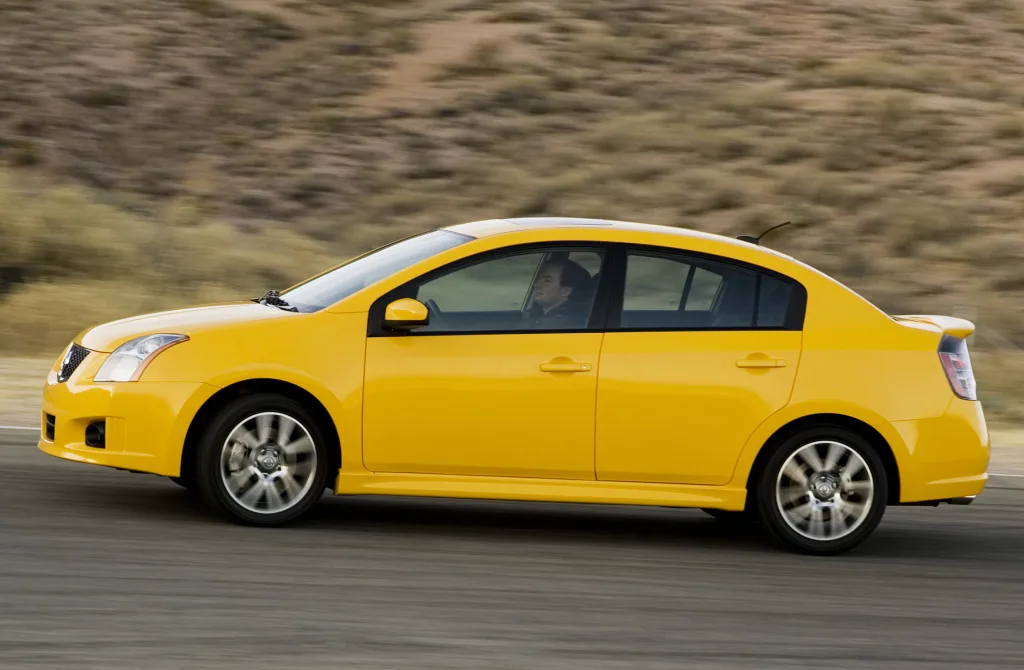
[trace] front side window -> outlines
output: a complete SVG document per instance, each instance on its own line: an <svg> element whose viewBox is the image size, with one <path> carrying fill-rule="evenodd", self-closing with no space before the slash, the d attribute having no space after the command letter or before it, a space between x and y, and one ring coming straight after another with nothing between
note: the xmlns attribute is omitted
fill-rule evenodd
<svg viewBox="0 0 1024 670"><path fill-rule="evenodd" d="M282 294L283 299L301 311L313 311L325 308L389 276L436 254L472 240L469 236L445 230L435 230L389 244L357 258L329 272L308 281Z"/></svg>
<svg viewBox="0 0 1024 670"><path fill-rule="evenodd" d="M620 329L681 329L784 328L794 292L794 283L748 267L680 253L636 251L627 253Z"/></svg>
<svg viewBox="0 0 1024 670"><path fill-rule="evenodd" d="M579 330L587 328L594 305L597 284L604 257L602 248L568 248L538 249L493 257L462 266L420 283L416 288L415 297L430 309L430 324L413 332L499 332L541 330Z"/></svg>

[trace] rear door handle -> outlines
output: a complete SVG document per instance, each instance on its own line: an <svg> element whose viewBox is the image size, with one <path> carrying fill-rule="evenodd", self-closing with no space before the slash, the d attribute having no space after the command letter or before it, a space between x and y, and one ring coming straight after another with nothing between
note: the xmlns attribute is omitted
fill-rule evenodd
<svg viewBox="0 0 1024 670"><path fill-rule="evenodd" d="M546 372L586 372L591 370L591 365L586 363L564 362L549 362L540 365L540 370Z"/></svg>
<svg viewBox="0 0 1024 670"><path fill-rule="evenodd" d="M736 366L743 368L778 368L786 366L786 361L781 359L759 358L747 358L736 361Z"/></svg>

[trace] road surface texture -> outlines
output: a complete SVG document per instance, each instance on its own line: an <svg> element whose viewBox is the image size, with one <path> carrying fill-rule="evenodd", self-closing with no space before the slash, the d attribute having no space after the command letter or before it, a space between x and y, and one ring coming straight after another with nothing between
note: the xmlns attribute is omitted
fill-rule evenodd
<svg viewBox="0 0 1024 670"><path fill-rule="evenodd" d="M527 668L534 669L735 668L1024 668L1024 488L1015 480L991 488L972 506L890 510L876 534L855 553L821 560L785 553L693 510L383 499L325 499L305 524L266 531L222 523L188 493L167 480L60 461L36 451L32 435L0 436L0 669L31 668L269 668Z"/></svg>

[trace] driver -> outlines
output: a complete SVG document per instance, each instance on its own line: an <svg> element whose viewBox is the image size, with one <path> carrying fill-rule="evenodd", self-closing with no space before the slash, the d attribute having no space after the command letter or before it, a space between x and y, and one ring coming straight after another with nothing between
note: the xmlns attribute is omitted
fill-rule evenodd
<svg viewBox="0 0 1024 670"><path fill-rule="evenodd" d="M569 260L546 261L542 266L533 287L534 297L533 305L526 313L527 322L533 327L545 329L554 328L586 328L589 304L585 304L586 292L591 280L589 272L577 263Z"/></svg>

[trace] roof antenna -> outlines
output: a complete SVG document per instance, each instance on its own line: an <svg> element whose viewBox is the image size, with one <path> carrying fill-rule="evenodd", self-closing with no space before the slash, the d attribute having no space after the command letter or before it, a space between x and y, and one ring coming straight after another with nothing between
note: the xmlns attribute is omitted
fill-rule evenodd
<svg viewBox="0 0 1024 670"><path fill-rule="evenodd" d="M765 231L756 237L747 235L743 235L737 236L737 239L757 245L760 245L760 240L768 233L792 223L791 221L787 221L777 225Z"/></svg>

